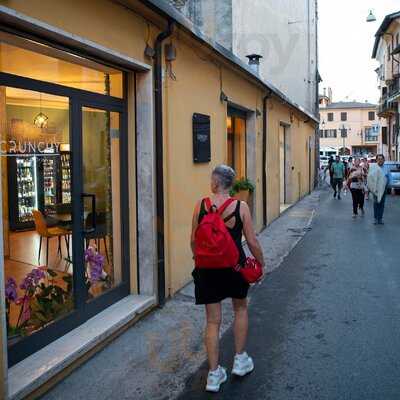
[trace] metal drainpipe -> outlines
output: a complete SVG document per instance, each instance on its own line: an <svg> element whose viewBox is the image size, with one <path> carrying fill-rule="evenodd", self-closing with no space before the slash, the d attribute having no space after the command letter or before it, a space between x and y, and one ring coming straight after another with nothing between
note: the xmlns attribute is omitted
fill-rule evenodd
<svg viewBox="0 0 400 400"><path fill-rule="evenodd" d="M173 32L174 23L168 20L168 26L166 30L160 33L157 37L154 45L155 49L154 64L155 107L154 105L155 119L155 138L156 170L156 202L157 224L157 269L158 291L158 304L162 307L165 303L165 254L164 231L164 189L163 164L164 160L163 153L163 91L162 70L163 66L162 59L162 42L169 37Z"/></svg>
<svg viewBox="0 0 400 400"><path fill-rule="evenodd" d="M262 155L263 173L262 177L263 197L263 224L265 228L267 225L267 171L266 173L267 151L267 101L271 96L271 91L266 95L264 96L263 101L263 138L262 147L263 151Z"/></svg>

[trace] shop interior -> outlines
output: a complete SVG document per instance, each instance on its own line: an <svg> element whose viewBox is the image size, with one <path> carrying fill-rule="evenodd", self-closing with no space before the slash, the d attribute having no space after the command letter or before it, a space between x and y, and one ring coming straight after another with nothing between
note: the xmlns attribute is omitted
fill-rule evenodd
<svg viewBox="0 0 400 400"><path fill-rule="evenodd" d="M16 283L17 297L23 301L26 291L23 287L24 280L39 267L46 274L40 278L40 284L62 288L67 299L60 310L59 315L66 313L73 307L72 282L74 263L72 259L74 240L72 232L73 216L72 207L73 201L82 201L84 210L82 220L84 249L88 251L83 262L88 265L87 284L89 298L98 296L121 282L120 201L119 113L82 106L82 171L72 171L70 133L70 99L41 92L6 86L0 86L2 217L5 276L6 282L11 279ZM46 46L1 34L0 39L0 71L99 93L122 97L122 73L64 53L49 50ZM21 327L25 312L24 306L13 301L8 317L8 326ZM73 176L82 178L84 194L80 200L73 199L71 192ZM24 335L46 325L50 320L31 322L24 323ZM90 269L91 261L101 263L100 272ZM29 304L31 316L37 305ZM59 317L53 313L52 318Z"/></svg>

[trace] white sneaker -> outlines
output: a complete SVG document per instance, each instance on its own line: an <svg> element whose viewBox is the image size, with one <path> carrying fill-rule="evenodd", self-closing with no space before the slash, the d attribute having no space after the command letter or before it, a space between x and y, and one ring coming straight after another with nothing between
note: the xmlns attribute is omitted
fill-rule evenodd
<svg viewBox="0 0 400 400"><path fill-rule="evenodd" d="M245 352L241 353L243 354L236 354L234 358L234 362L233 366L232 373L233 374L240 376L244 376L254 370L254 364L252 358Z"/></svg>
<svg viewBox="0 0 400 400"><path fill-rule="evenodd" d="M222 384L227 381L227 376L226 369L220 366L219 365L217 369L213 371L209 371L207 379L206 391L214 392L218 392L220 389L221 384Z"/></svg>

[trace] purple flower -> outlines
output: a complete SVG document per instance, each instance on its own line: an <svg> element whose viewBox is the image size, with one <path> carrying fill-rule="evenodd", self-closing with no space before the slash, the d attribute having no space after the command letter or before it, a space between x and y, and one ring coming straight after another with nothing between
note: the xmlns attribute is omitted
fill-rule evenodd
<svg viewBox="0 0 400 400"><path fill-rule="evenodd" d="M104 262L104 256L103 256L97 252L94 248L90 247L88 247L85 251L84 255L85 257L85 261L89 266L89 270L90 282L93 283L98 281L102 278Z"/></svg>
<svg viewBox="0 0 400 400"><path fill-rule="evenodd" d="M27 274L20 286L20 288L27 291L32 289L36 286L38 285L39 281L45 277L45 275L44 271L38 268L34 268L31 272Z"/></svg>
<svg viewBox="0 0 400 400"><path fill-rule="evenodd" d="M10 302L15 302L17 299L17 284L14 278L11 277L7 279L5 286L5 295L6 299Z"/></svg>

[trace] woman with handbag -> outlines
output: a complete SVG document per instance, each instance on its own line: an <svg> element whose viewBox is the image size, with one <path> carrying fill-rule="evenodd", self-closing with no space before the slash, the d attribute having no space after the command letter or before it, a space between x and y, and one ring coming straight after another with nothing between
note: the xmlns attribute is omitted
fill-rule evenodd
<svg viewBox="0 0 400 400"><path fill-rule="evenodd" d="M211 196L197 202L194 211L192 225L191 246L196 266L192 274L194 279L196 304L204 304L206 313L205 343L208 356L209 366L206 391L218 392L221 384L227 380L226 370L219 365L219 333L222 315L221 310L221 301L231 297L234 311L234 320L235 352L232 374L243 376L250 372L254 369L253 360L245 351L248 328L247 296L249 285L247 278L256 272L257 278L261 277L264 265L262 249L255 235L249 208L247 203L232 199L229 194L235 178L235 171L227 165L219 165L213 171L211 177ZM247 260L242 244L242 237L243 233L250 250L256 260Z"/></svg>
<svg viewBox="0 0 400 400"><path fill-rule="evenodd" d="M360 160L355 158L354 165L349 172L349 176L348 178L347 185L350 189L352 195L353 205L353 218L356 218L358 214L358 210L360 210L363 217L364 215L364 173L363 169L360 164Z"/></svg>

